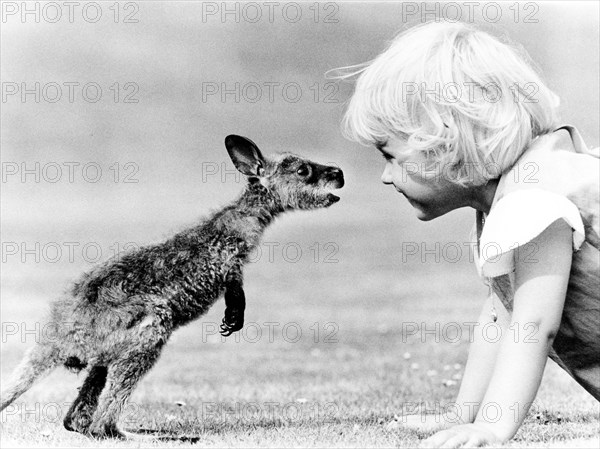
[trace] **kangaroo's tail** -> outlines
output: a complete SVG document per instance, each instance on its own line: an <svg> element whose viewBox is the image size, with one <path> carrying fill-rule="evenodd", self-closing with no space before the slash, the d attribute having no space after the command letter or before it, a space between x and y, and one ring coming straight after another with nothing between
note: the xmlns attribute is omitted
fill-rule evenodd
<svg viewBox="0 0 600 449"><path fill-rule="evenodd" d="M58 356L58 351L52 345L46 344L39 344L29 349L24 358L14 371L10 379L4 386L0 394L0 411L3 410L22 394L27 391L38 378L48 373L60 363Z"/></svg>

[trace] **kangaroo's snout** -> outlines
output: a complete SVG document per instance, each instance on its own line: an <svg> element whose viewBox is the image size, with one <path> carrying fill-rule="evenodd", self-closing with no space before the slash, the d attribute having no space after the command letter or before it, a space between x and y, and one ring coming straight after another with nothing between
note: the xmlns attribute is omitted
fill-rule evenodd
<svg viewBox="0 0 600 449"><path fill-rule="evenodd" d="M328 191L330 189L339 189L343 187L345 182L344 180L343 171L339 168L335 166L320 166L319 175L323 183L323 187L327 201L320 207L327 207L339 201L341 198Z"/></svg>
<svg viewBox="0 0 600 449"><path fill-rule="evenodd" d="M331 182L334 188L342 188L345 183L344 178L343 171L337 167L328 167L327 169L326 176L329 182Z"/></svg>

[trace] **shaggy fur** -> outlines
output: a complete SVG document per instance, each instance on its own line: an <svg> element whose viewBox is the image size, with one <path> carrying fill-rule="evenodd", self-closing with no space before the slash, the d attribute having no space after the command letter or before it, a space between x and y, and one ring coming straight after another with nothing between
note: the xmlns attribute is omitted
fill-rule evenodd
<svg viewBox="0 0 600 449"><path fill-rule="evenodd" d="M245 303L242 268L267 226L282 212L297 209L313 209L327 207L340 200L328 190L343 187L343 172L335 167L320 165L287 153L274 160L266 160L251 140L236 136L228 136L225 141L227 149L237 169L248 177L248 184L239 198L198 225L178 234L161 244L147 246L112 259L85 274L65 296L52 304L50 321L56 325L56 335L41 342L28 352L1 394L1 411L30 387L36 379L60 365L77 371L89 366L90 370L75 401L63 421L67 429L98 437L124 437L117 425L122 409L141 377L153 366L173 331L204 314L223 293L226 307L220 333L227 336L243 327Z"/></svg>

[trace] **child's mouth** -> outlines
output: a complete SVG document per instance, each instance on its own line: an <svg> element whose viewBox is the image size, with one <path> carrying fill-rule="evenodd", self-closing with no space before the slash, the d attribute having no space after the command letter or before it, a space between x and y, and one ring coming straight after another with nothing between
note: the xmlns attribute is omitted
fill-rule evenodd
<svg viewBox="0 0 600 449"><path fill-rule="evenodd" d="M423 203L414 199L399 189L395 189L399 192L398 193L402 194L413 207L422 208L424 207Z"/></svg>

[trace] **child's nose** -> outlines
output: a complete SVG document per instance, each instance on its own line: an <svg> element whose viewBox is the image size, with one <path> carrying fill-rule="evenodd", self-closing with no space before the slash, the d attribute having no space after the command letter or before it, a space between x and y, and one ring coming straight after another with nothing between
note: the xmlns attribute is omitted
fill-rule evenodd
<svg viewBox="0 0 600 449"><path fill-rule="evenodd" d="M392 184L391 164L387 163L382 174L381 179L382 183L387 184Z"/></svg>

